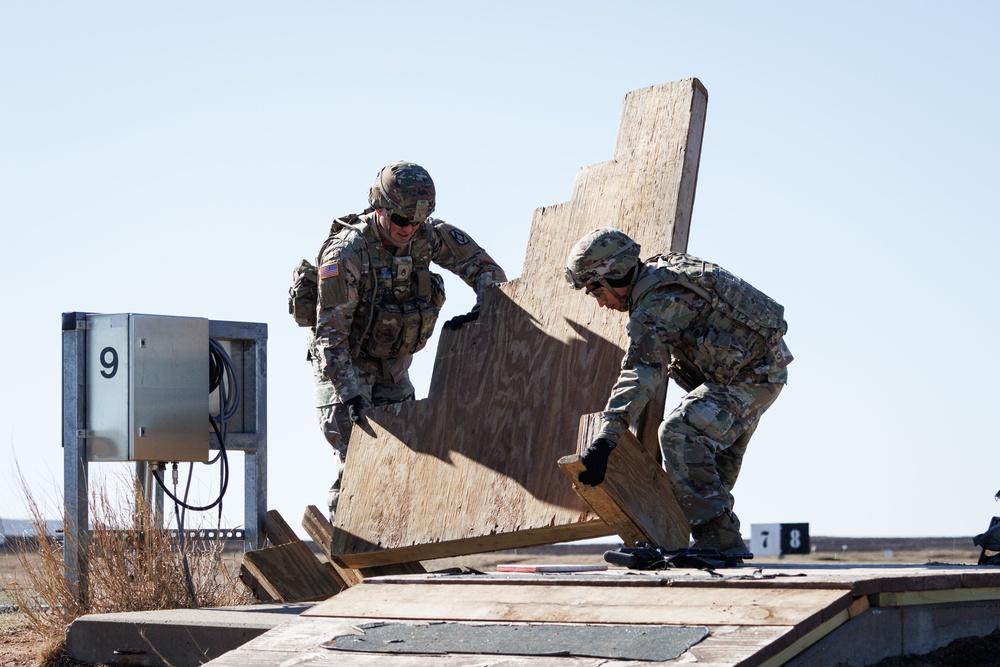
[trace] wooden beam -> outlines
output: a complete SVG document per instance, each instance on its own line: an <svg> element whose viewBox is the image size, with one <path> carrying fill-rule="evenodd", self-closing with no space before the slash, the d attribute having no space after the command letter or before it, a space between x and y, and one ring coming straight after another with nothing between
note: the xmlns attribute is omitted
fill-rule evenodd
<svg viewBox="0 0 1000 667"><path fill-rule="evenodd" d="M298 538L281 516L276 510L270 510L265 515L263 526L264 537L274 546L298 541ZM244 562L240 568L239 578L259 602L278 602L269 592L265 582L259 581Z"/></svg>
<svg viewBox="0 0 1000 667"><path fill-rule="evenodd" d="M850 592L842 590L731 588L706 586L699 588L676 588L668 586L616 586L605 583L579 582L572 585L464 583L460 585L429 583L367 583L353 588L304 612L304 616L423 620L499 621L510 622L665 624L694 625L783 625L800 626L803 632L813 629L832 616L846 611L854 600Z"/></svg>
<svg viewBox="0 0 1000 667"><path fill-rule="evenodd" d="M317 558L304 542L298 541L248 552L243 556L243 565L254 579L259 583L272 599L282 602L293 602L323 600L339 593L343 588Z"/></svg>
<svg viewBox="0 0 1000 667"><path fill-rule="evenodd" d="M301 541L295 532L283 518L277 510L269 510L265 515L263 525L263 531L266 538L275 546Z"/></svg>
<svg viewBox="0 0 1000 667"><path fill-rule="evenodd" d="M302 524L304 528L314 541L323 551L328 560L328 564L345 583L345 587L359 583L366 577L406 574L415 574L426 573L426 569L418 561L389 562L385 564L373 563L366 567L359 569L352 568L330 553L330 545L333 528L326 516L316 506L308 506L304 514Z"/></svg>
<svg viewBox="0 0 1000 667"><path fill-rule="evenodd" d="M872 607L902 607L915 605L946 604L1000 600L1000 588L996 587L988 588L966 588L935 590L921 590L877 593L870 596Z"/></svg>
<svg viewBox="0 0 1000 667"><path fill-rule="evenodd" d="M690 79L629 92L625 98L613 160L579 169L569 202L535 210L522 276L485 291L479 320L454 331L441 331L428 399L373 409L366 427L353 429L330 550L343 563L356 568L566 541L605 534L609 527L578 497L555 463L575 451L579 417L602 409L617 374L626 343L624 314L597 308L591 298L569 289L561 273L569 249L584 234L597 227L614 225L641 243L643 256L686 249L708 95L698 80ZM655 427L642 431L644 448L656 458Z"/></svg>
<svg viewBox="0 0 1000 667"><path fill-rule="evenodd" d="M577 481L578 474L585 469L578 454L567 456L559 460L559 466L570 479L575 491L622 539L626 546L634 546L637 541L648 542L669 550L684 548L689 545L689 525L671 490L667 476L657 461L651 458L645 448L631 432L626 432L610 456L605 481L597 486L588 486ZM595 438L600 425L600 413L582 416L580 422L579 448L581 452Z"/></svg>
<svg viewBox="0 0 1000 667"><path fill-rule="evenodd" d="M269 603L278 602L252 573L244 563L241 563L239 578L244 584L257 601L264 603Z"/></svg>

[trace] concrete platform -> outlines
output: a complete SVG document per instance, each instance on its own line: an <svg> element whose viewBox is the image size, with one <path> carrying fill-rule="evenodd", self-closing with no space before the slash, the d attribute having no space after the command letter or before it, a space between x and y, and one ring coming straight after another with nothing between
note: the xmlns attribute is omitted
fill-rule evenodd
<svg viewBox="0 0 1000 667"><path fill-rule="evenodd" d="M238 647L308 610L314 603L272 604L204 609L187 609L86 615L72 622L68 630L67 650L74 659L89 664L124 665L148 667L180 667L201 665Z"/></svg>

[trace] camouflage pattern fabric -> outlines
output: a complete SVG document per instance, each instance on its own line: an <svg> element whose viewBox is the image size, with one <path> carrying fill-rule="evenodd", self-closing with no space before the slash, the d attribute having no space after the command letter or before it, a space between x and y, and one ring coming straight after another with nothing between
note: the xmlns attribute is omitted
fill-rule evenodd
<svg viewBox="0 0 1000 667"><path fill-rule="evenodd" d="M324 405L317 407L317 415L320 426L334 453L334 481L330 488L328 496L329 519L333 521L336 508L338 504L343 473L346 462L348 446L353 426L345 405L339 403L331 405ZM374 406L398 403L414 399L414 388L409 379L409 373L405 373L401 381L389 384L378 381L380 377L359 369L357 373L364 398Z"/></svg>
<svg viewBox="0 0 1000 667"><path fill-rule="evenodd" d="M592 283L603 283L608 278L614 279L625 276L638 262L641 246L621 231L609 228L599 228L582 237L570 251L565 272L567 280L574 289L582 289Z"/></svg>
<svg viewBox="0 0 1000 667"><path fill-rule="evenodd" d="M701 295L675 282L662 282L633 295L636 284L650 285L650 275L657 271L656 263L641 263L628 295L630 317L627 327L629 343L620 372L603 414L603 424L597 436L617 442L628 425L637 419L654 391L669 374L689 393L678 407L660 426L659 439L664 461L674 492L692 526L703 525L724 511L732 511L733 500L731 490L736 481L746 446L762 414L773 402L787 380L787 364L792 358L779 333L766 337L720 311Z"/></svg>
<svg viewBox="0 0 1000 667"><path fill-rule="evenodd" d="M432 178L424 168L411 162L401 161L386 166L380 170L373 185L369 191L369 202L373 209L385 208L421 223L434 211L436 200L436 190Z"/></svg>
<svg viewBox="0 0 1000 667"><path fill-rule="evenodd" d="M746 383L728 385L702 384L686 395L680 404L661 424L658 434L665 469L675 496L689 523L696 527L707 523L724 512L729 512L738 530L738 520L733 512L734 498L732 494L749 441L763 414L777 397L784 385L780 383Z"/></svg>
<svg viewBox="0 0 1000 667"><path fill-rule="evenodd" d="M417 302L416 270L412 272L414 280L399 285L398 274L392 277L393 293L388 296L365 281L362 267L372 266L371 254L379 253L384 255L381 265L406 266L402 255L393 256L377 240L376 213L369 213L358 218L366 229L365 235L351 228L338 230L325 246L318 262L320 284L316 326L312 354L322 371L321 385L317 398L317 405L341 403L362 393L355 369L360 368L372 374L382 373L385 382L399 382L410 363L410 355L377 359L364 355L352 356L352 349L359 349L358 340L350 340L355 316L364 303L378 297L386 297L397 303ZM432 218L422 223L411 244L416 244L418 236L428 240L430 261L458 276L477 292L477 304L486 285L507 280L503 269L468 235L447 223Z"/></svg>
<svg viewBox="0 0 1000 667"><path fill-rule="evenodd" d="M313 365L316 388L316 400L321 428L336 452L342 469L350 429L336 415L343 411L343 403L356 396L362 396L366 407L412 400L413 388L408 376L412 353L374 357L370 351L383 349L366 343L374 327L359 322L382 300L400 310L414 312L427 299L437 298L429 286L421 284L422 264L431 262L455 274L476 291L478 304L487 285L507 280L504 271L472 238L456 227L431 217L422 222L407 247L394 255L380 242L376 212L368 212L356 218L353 227L335 225L318 258L319 290L316 327L310 341L309 357ZM339 490L340 469L334 485ZM443 290L437 308L443 303Z"/></svg>

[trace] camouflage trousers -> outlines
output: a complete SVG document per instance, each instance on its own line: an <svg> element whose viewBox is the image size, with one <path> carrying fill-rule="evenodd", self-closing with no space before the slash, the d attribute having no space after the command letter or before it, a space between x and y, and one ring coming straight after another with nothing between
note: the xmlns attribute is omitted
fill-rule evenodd
<svg viewBox="0 0 1000 667"><path fill-rule="evenodd" d="M347 407L341 403L317 406L318 421L323 432L334 453L334 480L329 490L328 496L329 518L332 523L339 499L343 474L346 462L349 443L353 425L350 420ZM407 371L398 382L386 382L380 377L355 368L359 386L363 396L375 406L385 405L414 400L415 392Z"/></svg>
<svg viewBox="0 0 1000 667"><path fill-rule="evenodd" d="M665 470L678 503L692 527L702 526L724 512L732 513L734 502L732 494L748 444L763 414L774 402L784 385L775 383L738 383L726 386L706 383L697 387L685 396L679 405L660 425L658 435ZM733 515L734 526L739 529L738 519Z"/></svg>

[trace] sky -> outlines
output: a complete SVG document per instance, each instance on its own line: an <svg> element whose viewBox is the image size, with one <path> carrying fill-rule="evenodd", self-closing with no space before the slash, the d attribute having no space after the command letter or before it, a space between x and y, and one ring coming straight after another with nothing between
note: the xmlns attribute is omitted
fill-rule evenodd
<svg viewBox="0 0 1000 667"><path fill-rule="evenodd" d="M514 277L520 275L534 209L569 200L577 169L611 159L624 97L631 90L696 76L709 91L708 111L688 251L734 271L785 305L789 326L790 382L753 437L734 496L747 535L752 523L809 523L813 536L948 536L971 539L1000 511L1000 447L989 425L1000 362L987 341L998 329L998 178L1000 165L1000 4L992 2L522 2L318 2L0 2L0 190L3 380L0 384L0 518L26 516L22 477L34 496L58 513L62 495L60 320L62 312L144 313L268 324L268 504L296 527L306 505L325 506L333 459L315 420L304 332L287 315L287 290L295 263L314 256L333 218L362 210L378 168L399 158L418 162L432 174L439 194L435 216L462 227ZM237 455L223 510L223 526L242 524L242 463ZM474 294L449 274L444 319L469 310ZM436 337L417 357L410 372L420 398L429 387ZM218 490L216 469L196 466L194 492L210 499ZM115 479L125 464L94 464L94 480Z"/></svg>

